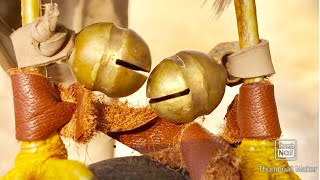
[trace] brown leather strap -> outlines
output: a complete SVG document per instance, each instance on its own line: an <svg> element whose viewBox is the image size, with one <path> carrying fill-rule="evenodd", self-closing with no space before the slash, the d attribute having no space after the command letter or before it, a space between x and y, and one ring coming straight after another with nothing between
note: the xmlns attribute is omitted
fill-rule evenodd
<svg viewBox="0 0 320 180"><path fill-rule="evenodd" d="M182 136L181 145L181 150L183 158L186 164L191 177L191 179L197 180L218 179L232 179L236 180L241 178L240 177L237 160L234 156L231 148L228 143L219 137L215 136L205 129L200 125L195 123L187 127L184 132Z"/></svg>
<svg viewBox="0 0 320 180"><path fill-rule="evenodd" d="M128 106L128 103L114 102L109 104L105 102L103 102L98 98L97 98L93 92L87 89L83 85L76 83L65 89L62 85L58 86L63 101L72 102L77 104L77 108L71 120L60 130L60 134L66 137L72 138L75 141L79 143L85 143L92 139L92 138L97 131L101 131L105 133L128 131L138 128L151 121L156 117L156 113L149 107L133 108Z"/></svg>
<svg viewBox="0 0 320 180"><path fill-rule="evenodd" d="M240 89L238 109L238 122L241 133L241 138L269 139L275 139L279 138L281 134L281 130L279 122L276 104L274 94L274 87L269 81L263 81L265 82L247 84L243 84Z"/></svg>
<svg viewBox="0 0 320 180"><path fill-rule="evenodd" d="M238 113L238 103L239 95L236 95L234 99L230 105L228 107L227 113L225 117L226 122L222 136L225 140L231 144L238 143L236 142L241 142L242 138L241 139L240 129L238 123L237 117Z"/></svg>
<svg viewBox="0 0 320 180"><path fill-rule="evenodd" d="M141 153L146 154L156 160L173 168L187 168L192 179L198 180L203 179L220 179L232 177L234 179L240 179L237 159L235 157L232 149L226 141L219 137L215 136L206 130L200 125L195 123L179 125L170 123L160 118L156 118L150 123L139 128L139 129L128 132L124 132L120 134L114 133L109 133L110 136L118 140L128 146L139 151Z"/></svg>
<svg viewBox="0 0 320 180"><path fill-rule="evenodd" d="M73 115L70 121L64 126L60 130L60 134L62 134L66 137L72 138L73 139L80 143L85 143L89 141L93 136L97 130L96 129L98 124L96 120L99 114L97 103L94 96L92 92L77 83L72 85L66 89L60 84L58 84L58 88L60 91L60 95L63 101L67 101L69 102L76 103L76 110Z"/></svg>
<svg viewBox="0 0 320 180"><path fill-rule="evenodd" d="M94 133L99 130L107 134L132 148L144 153L165 164L175 168L185 167L189 170L190 174L193 179L221 178L226 177L224 171L232 172L230 176L236 179L240 177L238 168L236 163L236 159L230 146L221 138L214 136L197 123L185 124L172 124L163 119L156 117L155 113L149 108L130 108L125 104L118 104L114 106L101 103L93 99L93 93L79 84L75 84L66 89L58 85L60 94L45 76L37 74L23 72L18 70L11 73L13 87L16 118L16 131L18 140L29 141L40 140L44 139L55 130L66 124L60 131L60 132L70 136L78 142L86 142L91 139ZM62 100L67 102L61 102L60 95ZM124 120L129 122L120 122ZM66 123L71 119L67 125Z"/></svg>
<svg viewBox="0 0 320 180"><path fill-rule="evenodd" d="M22 72L17 70L18 71L11 71L11 77L14 100L16 135L16 139L22 141L33 141L44 140L52 133L70 120L76 106L74 103L62 102L58 93L53 84L51 84L47 78L39 74Z"/></svg>
<svg viewBox="0 0 320 180"><path fill-rule="evenodd" d="M108 132L115 132L128 131L139 127L153 120L156 116L155 112L150 107L136 108L129 107L127 103L114 103L109 105L102 102L96 98L93 92L87 89L82 85L78 83L73 84L69 88L65 88L60 84L56 87L45 77L40 74L24 69L10 69L14 99L16 122L16 138L21 141L42 140L54 131L58 129L63 136L72 138L79 143L85 143L89 141L97 131Z"/></svg>
<svg viewBox="0 0 320 180"><path fill-rule="evenodd" d="M179 125L170 123L164 120L159 118L155 118L154 120L145 125L133 130L125 132L119 133L108 133L108 135L118 140L124 144L140 152L141 153L145 153L159 151L173 146L178 143L178 140L180 133L185 125Z"/></svg>
<svg viewBox="0 0 320 180"><path fill-rule="evenodd" d="M126 145L152 157L162 163L177 168L186 167L193 179L222 178L226 176L225 171L232 172L229 176L239 179L240 176L235 157L229 145L220 138L211 134L198 124L183 124L179 125L170 123L162 119L152 117L153 111L147 112L138 110L139 114L140 124L124 125L125 129L120 129L116 123L125 118L136 113L129 112L136 110L133 108L119 108L106 109L108 105L99 108L98 103L93 103L92 92L86 89L82 85L76 84L61 92L61 95L66 102L60 102L60 97L53 85L43 76L35 74L12 73L12 78L15 106L17 139L27 141L44 139L55 130L72 119L60 132L66 133L79 142L87 142L98 128L112 137L118 140ZM77 103L76 112L73 114L75 107L75 103ZM98 114L99 110L104 116Z"/></svg>
<svg viewBox="0 0 320 180"><path fill-rule="evenodd" d="M257 83L243 84L240 89L240 94L235 99L228 110L226 117L226 126L224 130L224 137L228 142L232 143L239 142L241 138L256 139L262 139L267 140L276 139L280 137L281 131L277 110L274 94L274 87L271 83L267 81ZM240 134L236 131L239 130Z"/></svg>

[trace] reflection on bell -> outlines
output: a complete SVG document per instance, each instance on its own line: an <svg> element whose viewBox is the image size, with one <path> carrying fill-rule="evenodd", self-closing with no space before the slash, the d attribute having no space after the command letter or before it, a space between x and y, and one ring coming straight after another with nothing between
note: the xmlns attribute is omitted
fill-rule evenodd
<svg viewBox="0 0 320 180"><path fill-rule="evenodd" d="M151 66L151 57L149 49L146 43L138 34L131 30L118 27L112 23L96 23L85 28L76 36L74 52L71 57L72 70L78 82L85 85L89 89L103 92L110 97L125 97L137 91L144 83L147 77L139 72L150 72Z"/></svg>
<svg viewBox="0 0 320 180"><path fill-rule="evenodd" d="M165 59L157 65L150 75L150 76L147 82L147 97L151 98L149 102L151 106L159 116L173 123L185 123L190 122L200 116L210 114L218 105L222 99L225 91L227 76L225 69L214 61L206 54L195 51L181 51L173 56Z"/></svg>

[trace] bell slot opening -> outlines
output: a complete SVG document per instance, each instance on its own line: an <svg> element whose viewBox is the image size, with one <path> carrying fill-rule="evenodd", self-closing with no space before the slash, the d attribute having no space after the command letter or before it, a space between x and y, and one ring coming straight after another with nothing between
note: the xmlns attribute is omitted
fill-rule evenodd
<svg viewBox="0 0 320 180"><path fill-rule="evenodd" d="M185 89L185 90L172 94L157 98L153 98L149 100L150 105L152 103L156 103L164 101L175 98L188 95L190 93L190 89Z"/></svg>
<svg viewBox="0 0 320 180"><path fill-rule="evenodd" d="M129 63L124 60L118 59L116 59L115 63L118 65L128 69L130 69L134 71L147 77L149 72L149 71L142 68L136 65Z"/></svg>

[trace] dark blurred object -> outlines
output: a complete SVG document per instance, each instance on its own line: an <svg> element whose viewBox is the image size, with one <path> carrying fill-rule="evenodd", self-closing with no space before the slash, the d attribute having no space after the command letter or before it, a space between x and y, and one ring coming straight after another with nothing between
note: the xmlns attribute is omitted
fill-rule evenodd
<svg viewBox="0 0 320 180"><path fill-rule="evenodd" d="M0 0L0 15L3 19L12 29L16 29L20 27L21 27L21 15L20 11L21 9L20 4L20 0Z"/></svg>
<svg viewBox="0 0 320 180"><path fill-rule="evenodd" d="M20 27L21 25L20 1L18 0L0 0L0 64L2 68L5 72L8 68L17 67L17 63L16 61L12 43L10 38L10 34L16 29Z"/></svg>
<svg viewBox="0 0 320 180"><path fill-rule="evenodd" d="M6 71L8 68L17 67L17 63L16 61L12 43L9 36L13 31L1 16L0 17L0 64L2 68Z"/></svg>
<svg viewBox="0 0 320 180"><path fill-rule="evenodd" d="M54 0L52 2L58 4L60 12L59 18L59 22L65 25L65 26L78 32L83 28L89 25L100 22L112 22L121 27L128 28L128 4L129 0L102 0L104 1L98 0L66 0L62 1ZM42 3L50 3L52 0L42 0Z"/></svg>
<svg viewBox="0 0 320 180"><path fill-rule="evenodd" d="M71 0L52 0L53 3L58 3L60 12L59 22L63 24L69 28L78 31L80 31L73 26L79 26L83 28L94 23L101 22L113 22L119 26L127 28L128 26L128 6L129 0ZM13 29L18 29L21 25L21 12L20 0L0 0L0 15L7 24ZM51 2L51 0L41 0L42 4ZM81 25L76 25L77 22Z"/></svg>
<svg viewBox="0 0 320 180"><path fill-rule="evenodd" d="M188 172L185 170L174 170L170 169L164 165L153 160L146 156L133 156L131 157L127 157L115 158L98 162L93 164L89 165L89 167L98 179L105 180L164 180L189 180L190 178Z"/></svg>

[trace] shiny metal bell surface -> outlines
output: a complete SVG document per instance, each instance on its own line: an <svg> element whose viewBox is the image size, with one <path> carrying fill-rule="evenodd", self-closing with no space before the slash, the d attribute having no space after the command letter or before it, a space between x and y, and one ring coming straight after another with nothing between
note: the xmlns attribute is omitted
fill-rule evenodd
<svg viewBox="0 0 320 180"><path fill-rule="evenodd" d="M147 77L139 72L150 72L151 66L151 57L149 49L146 43L138 34L131 30L118 27L112 23L96 23L85 28L76 36L74 52L71 57L72 70L78 82L85 85L89 89L103 92L110 97L125 97L135 92L143 85L147 78Z"/></svg>
<svg viewBox="0 0 320 180"><path fill-rule="evenodd" d="M182 51L172 56L165 59L157 65L151 73L147 82L147 97L151 98L149 102L151 106L159 116L173 123L185 123L190 122L200 116L210 114L218 105L222 100L225 90L227 79L227 74L222 65L218 64L206 54L195 51Z"/></svg>

